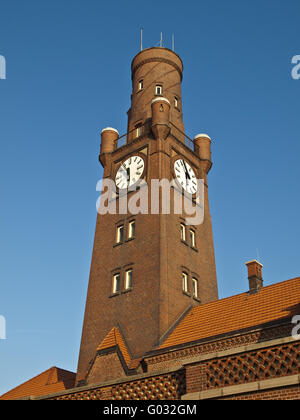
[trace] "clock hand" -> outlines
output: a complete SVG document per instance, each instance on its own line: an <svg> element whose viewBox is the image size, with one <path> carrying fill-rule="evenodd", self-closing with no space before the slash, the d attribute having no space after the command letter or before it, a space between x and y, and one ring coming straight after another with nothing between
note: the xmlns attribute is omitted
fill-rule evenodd
<svg viewBox="0 0 300 420"><path fill-rule="evenodd" d="M127 168L126 172L127 170L127 179L129 185L130 182L130 168Z"/></svg>
<svg viewBox="0 0 300 420"><path fill-rule="evenodd" d="M185 161L183 161L185 170L186 178L186 179L189 178L190 180L190 176L187 169Z"/></svg>

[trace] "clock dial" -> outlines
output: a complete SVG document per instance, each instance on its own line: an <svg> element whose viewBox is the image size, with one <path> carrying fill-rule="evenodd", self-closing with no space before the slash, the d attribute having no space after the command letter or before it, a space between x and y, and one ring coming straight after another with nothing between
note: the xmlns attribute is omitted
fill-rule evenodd
<svg viewBox="0 0 300 420"><path fill-rule="evenodd" d="M175 161L174 166L174 170L176 177L177 182L181 185L181 187L191 194L195 194L197 190L197 179L194 171L189 164L189 163L182 159L179 159Z"/></svg>
<svg viewBox="0 0 300 420"><path fill-rule="evenodd" d="M141 177L144 171L145 164L143 158L136 155L129 158L122 163L117 172L115 180L116 186L120 189L126 189L132 187Z"/></svg>

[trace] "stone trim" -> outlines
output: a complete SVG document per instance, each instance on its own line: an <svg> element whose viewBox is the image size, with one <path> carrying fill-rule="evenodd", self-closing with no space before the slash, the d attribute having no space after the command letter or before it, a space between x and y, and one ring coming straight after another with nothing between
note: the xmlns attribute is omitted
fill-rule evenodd
<svg viewBox="0 0 300 420"><path fill-rule="evenodd" d="M262 391L277 388L300 384L300 375L293 375L286 377L271 379L245 384L230 386L222 388L205 391L197 392L186 394L181 397L182 400L198 400L213 399L233 395L242 394L244 393Z"/></svg>

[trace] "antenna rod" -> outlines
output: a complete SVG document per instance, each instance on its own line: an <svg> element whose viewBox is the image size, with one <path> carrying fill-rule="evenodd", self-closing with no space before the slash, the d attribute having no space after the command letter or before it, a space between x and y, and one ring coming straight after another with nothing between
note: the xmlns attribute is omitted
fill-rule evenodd
<svg viewBox="0 0 300 420"><path fill-rule="evenodd" d="M160 47L162 47L163 41L163 36L161 31Z"/></svg>
<svg viewBox="0 0 300 420"><path fill-rule="evenodd" d="M143 28L141 28L141 52L143 49Z"/></svg>
<svg viewBox="0 0 300 420"><path fill-rule="evenodd" d="M174 53L174 43L175 45L174 38L174 34L172 34L172 49Z"/></svg>

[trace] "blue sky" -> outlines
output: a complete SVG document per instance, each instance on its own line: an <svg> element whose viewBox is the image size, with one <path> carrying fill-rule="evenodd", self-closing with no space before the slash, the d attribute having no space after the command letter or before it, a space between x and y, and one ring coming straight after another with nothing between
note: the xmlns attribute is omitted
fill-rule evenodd
<svg viewBox="0 0 300 420"><path fill-rule="evenodd" d="M272 1L171 0L146 2L130 1L103 2L92 0L40 1L2 0L0 8L0 55L6 56L7 80L0 80L0 175L1 195L0 218L0 312L7 320L7 340L0 340L0 394L54 365L76 371L96 217L96 184L102 173L98 160L101 129L109 125L125 133L131 90L130 65L140 46L139 29L144 27L144 47L156 46L163 31L164 46L171 48L171 36L175 33L175 51L183 58L184 74L182 89L184 122L187 134L191 137L200 132L208 133L213 141L212 147L214 165L209 176L209 188L220 298L246 291L248 286L245 262L258 256L264 265L264 285L300 276L299 249L299 221L300 137L299 116L300 81L291 77L292 57L300 53L300 4L298 0Z"/></svg>

